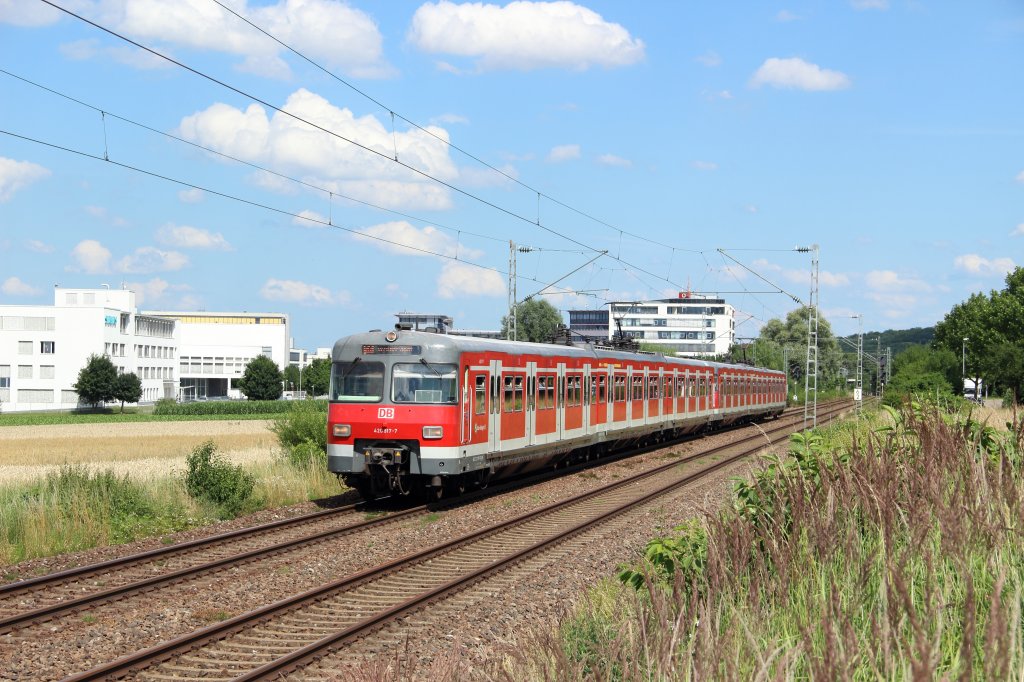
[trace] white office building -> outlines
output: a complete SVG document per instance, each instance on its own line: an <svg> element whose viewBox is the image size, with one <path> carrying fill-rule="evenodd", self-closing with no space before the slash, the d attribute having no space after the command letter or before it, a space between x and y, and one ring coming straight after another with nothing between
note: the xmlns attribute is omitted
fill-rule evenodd
<svg viewBox="0 0 1024 682"><path fill-rule="evenodd" d="M701 298L693 297L684 292L679 297L638 302L612 302L606 310L581 310L569 311L570 327L574 337L598 343L605 339L611 339L620 326L623 334L640 342L672 349L676 354L690 356L711 356L726 353L735 340L735 308L719 298Z"/></svg>
<svg viewBox="0 0 1024 682"><path fill-rule="evenodd" d="M90 355L106 355L121 373L134 372L142 381L142 402L153 402L161 397L175 397L178 344L175 325L172 321L136 313L134 292L123 289L76 289L55 287L53 306L33 305L0 305L0 409L4 412L75 408L80 400L73 386Z"/></svg>
<svg viewBox="0 0 1024 682"><path fill-rule="evenodd" d="M281 313L154 311L146 311L149 316L174 322L179 333L178 396L180 400L198 400L214 398L244 398L236 383L242 376L247 363L259 355L268 356L282 370L289 365L291 342L289 316Z"/></svg>

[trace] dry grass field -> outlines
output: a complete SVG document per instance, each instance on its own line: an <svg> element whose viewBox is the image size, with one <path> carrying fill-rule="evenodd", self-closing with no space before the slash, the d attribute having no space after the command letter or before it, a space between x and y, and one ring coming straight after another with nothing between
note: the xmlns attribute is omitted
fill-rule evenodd
<svg viewBox="0 0 1024 682"><path fill-rule="evenodd" d="M258 464L273 460L279 449L276 437L268 430L269 420L219 421L88 424L40 426L11 426L0 429L0 484L33 481L58 468L63 464L83 465L93 471L110 470L119 475L128 474L137 479L155 479L183 469L185 458L196 446L208 440L215 441L220 452L233 462L243 464Z"/></svg>

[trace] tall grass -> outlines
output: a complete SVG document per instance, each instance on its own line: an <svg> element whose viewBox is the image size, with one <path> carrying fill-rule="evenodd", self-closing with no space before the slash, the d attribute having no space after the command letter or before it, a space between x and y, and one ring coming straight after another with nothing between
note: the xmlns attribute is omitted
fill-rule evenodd
<svg viewBox="0 0 1024 682"><path fill-rule="evenodd" d="M231 515L231 511L244 511L257 507L272 508L335 495L342 490L333 476L320 466L295 466L282 458L245 465L244 474L252 477L254 484L249 500L258 500L258 505L242 505L233 510L214 500L192 498L186 489L184 471L139 480L126 476L120 477L108 471L91 472L82 466L66 466L36 482L0 486L0 564L11 564L22 560L121 543L207 524Z"/></svg>
<svg viewBox="0 0 1024 682"><path fill-rule="evenodd" d="M327 401L310 399L299 401L275 400L218 401L179 403L172 400L162 400L157 403L154 409L154 414L159 416L174 415L186 415L190 416L203 415L276 415L288 413L295 409L301 409L313 406L321 412L326 413L327 409Z"/></svg>
<svg viewBox="0 0 1024 682"><path fill-rule="evenodd" d="M532 680L540 669L548 679L686 680L697 679L1003 679L1024 677L1024 637L1021 602L1024 591L1024 471L1024 420L1015 415L1005 431L981 424L964 413L946 414L933 407L909 406L856 433L845 425L835 432L794 440L790 456L771 463L751 483L738 485L733 509L706 517L677 536L651 542L644 561L611 580L563 622L557 637L540 637L532 654L519 654L505 670L508 677ZM847 447L832 447L850 438Z"/></svg>

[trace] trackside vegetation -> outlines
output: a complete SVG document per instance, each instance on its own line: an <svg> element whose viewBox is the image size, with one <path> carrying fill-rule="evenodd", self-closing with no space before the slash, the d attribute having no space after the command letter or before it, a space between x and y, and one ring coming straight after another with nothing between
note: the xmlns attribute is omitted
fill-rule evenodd
<svg viewBox="0 0 1024 682"><path fill-rule="evenodd" d="M557 637L544 639L538 649L510 664L515 679L542 673L550 679L648 680L754 679L1019 679L1024 673L1024 640L1021 605L1024 594L1024 541L1019 524L1024 515L1024 420L1015 413L1006 425L981 424L968 410L944 411L933 405L916 403L878 413L860 424L846 423L792 440L789 455L773 460L749 482L736 483L733 507L680 527L673 536L651 540L642 559L591 591L590 598L562 621Z"/></svg>
<svg viewBox="0 0 1024 682"><path fill-rule="evenodd" d="M29 559L163 535L229 518L260 509L277 507L336 495L345 490L326 469L326 402L311 401L279 402L290 406L271 428L277 434L281 450L277 459L241 466L222 456L213 440L196 447L187 458L183 469L169 470L165 476L139 479L69 464L33 483L0 485L0 566Z"/></svg>

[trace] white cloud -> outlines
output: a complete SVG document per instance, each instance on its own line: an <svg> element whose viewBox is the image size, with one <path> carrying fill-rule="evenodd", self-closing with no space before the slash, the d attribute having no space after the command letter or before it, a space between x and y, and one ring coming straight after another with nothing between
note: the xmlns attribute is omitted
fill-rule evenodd
<svg viewBox="0 0 1024 682"><path fill-rule="evenodd" d="M631 168L633 164L631 160L611 154L603 154L597 157L597 162L603 165L627 168Z"/></svg>
<svg viewBox="0 0 1024 682"><path fill-rule="evenodd" d="M692 167L698 170L709 171L713 171L718 170L719 167L717 163L708 161L696 160L690 163Z"/></svg>
<svg viewBox="0 0 1024 682"><path fill-rule="evenodd" d="M443 0L436 3L427 2L419 7L413 17L408 37L411 43L425 52L448 54L475 59L478 70L558 68L585 70L593 66L610 68L634 64L644 59L645 47L643 41L633 38L622 25L606 21L594 11L569 1L551 2L514 1L503 7L479 2L458 4Z"/></svg>
<svg viewBox="0 0 1024 682"><path fill-rule="evenodd" d="M171 63L147 51L123 45L103 46L98 39L92 38L59 45L60 53L71 60L82 61L102 57L140 70L168 69L174 67Z"/></svg>
<svg viewBox="0 0 1024 682"><path fill-rule="evenodd" d="M34 296L39 294L40 290L24 282L19 278L15 276L10 276L0 286L0 291L10 296Z"/></svg>
<svg viewBox="0 0 1024 682"><path fill-rule="evenodd" d="M824 91L845 89L851 86L850 78L841 72L826 69L798 58L768 58L751 78L750 84L753 88L765 85L783 89L797 89L809 91Z"/></svg>
<svg viewBox="0 0 1024 682"><path fill-rule="evenodd" d="M850 282L849 277L845 274L821 270L819 273L819 284L823 286L847 286ZM789 281L802 284L810 285L811 279L810 271L802 270L782 270L783 277Z"/></svg>
<svg viewBox="0 0 1024 682"><path fill-rule="evenodd" d="M721 58L715 51L709 51L697 57L696 56L696 61L707 67L718 67L722 62Z"/></svg>
<svg viewBox="0 0 1024 682"><path fill-rule="evenodd" d="M90 274L102 274L110 271L111 252L96 240L83 240L74 247L71 254L75 264L73 271L80 271Z"/></svg>
<svg viewBox="0 0 1024 682"><path fill-rule="evenodd" d="M187 265L189 261L185 255L175 251L165 251L152 247L147 246L138 248L132 253L124 257L117 262L116 269L121 272L135 274L144 274L156 272L176 271L181 269Z"/></svg>
<svg viewBox="0 0 1024 682"><path fill-rule="evenodd" d="M550 151L547 157L547 161L554 163L580 158L581 154L581 147L577 144L567 144L553 147Z"/></svg>
<svg viewBox="0 0 1024 682"><path fill-rule="evenodd" d="M499 273L459 262L452 261L444 264L437 280L437 296L446 299L462 298L468 296L505 296L505 281Z"/></svg>
<svg viewBox="0 0 1024 682"><path fill-rule="evenodd" d="M9 201L14 195L18 191L41 179L50 175L50 171L43 166L27 161L20 161L0 156L0 204Z"/></svg>
<svg viewBox="0 0 1024 682"><path fill-rule="evenodd" d="M868 287L875 290L905 292L909 291L926 292L932 291L932 286L925 281L912 277L905 277L894 271L888 270L876 270L868 272L865 276L865 282Z"/></svg>
<svg viewBox="0 0 1024 682"><path fill-rule="evenodd" d="M83 207L86 213L98 219L108 223L115 227L125 227L129 225L128 221L121 216L111 215L105 207L88 205Z"/></svg>
<svg viewBox="0 0 1024 682"><path fill-rule="evenodd" d="M184 284L172 284L159 277L155 277L145 282L127 282L127 288L136 293L137 305L141 306L145 303L151 305L160 305L166 309L177 309L182 310L197 307L198 302L195 297L187 293L191 290L191 286Z"/></svg>
<svg viewBox="0 0 1024 682"><path fill-rule="evenodd" d="M449 154L447 130L439 127L392 132L390 121L386 124L372 115L357 117L349 109L335 107L323 97L302 88L289 96L282 108L341 137L335 137L278 112L269 118L263 107L252 103L244 111L222 103L215 104L182 120L179 129L184 138L224 153L280 170L331 191L390 207L446 209L452 204L446 189L392 162L396 150L401 161L440 179L454 181L459 173ZM341 138L355 141L382 154L377 156ZM280 178L271 178L274 187L281 185ZM268 174L260 173L257 177L266 180Z"/></svg>
<svg viewBox="0 0 1024 682"><path fill-rule="evenodd" d="M301 227L314 228L328 228L328 218L312 210L303 210L298 213L296 217L292 219L292 223Z"/></svg>
<svg viewBox="0 0 1024 682"><path fill-rule="evenodd" d="M204 198L205 194L204 191L197 188L190 188L178 192L178 199L184 203L193 204L201 202Z"/></svg>
<svg viewBox="0 0 1024 682"><path fill-rule="evenodd" d="M889 0L850 0L850 4L854 9L859 11L866 10L889 10Z"/></svg>
<svg viewBox="0 0 1024 682"><path fill-rule="evenodd" d="M467 166L459 168L459 180L464 187L506 187L513 184L513 180L519 177L518 170L510 164L497 166L505 175L483 166Z"/></svg>
<svg viewBox="0 0 1024 682"><path fill-rule="evenodd" d="M966 254L955 257L954 261L954 267L958 270L977 275L997 275L1001 276L1007 274L1016 267L1015 262L1011 258L1007 257L988 259L976 254Z"/></svg>
<svg viewBox="0 0 1024 682"><path fill-rule="evenodd" d="M1009 236L1013 237L1020 236L1024 236L1024 223L1022 223L1017 225L1015 229L1011 232Z"/></svg>
<svg viewBox="0 0 1024 682"><path fill-rule="evenodd" d="M304 305L341 305L349 302L351 297L348 291L333 292L326 287L297 280L288 280L269 278L260 291L261 296L267 300L297 303Z"/></svg>
<svg viewBox="0 0 1024 682"><path fill-rule="evenodd" d="M165 53L169 48L221 52L241 59L235 64L238 70L274 78L289 78L292 72L282 57L286 50L215 4L204 0L180 0L176 2L159 2L152 0L108 0L81 8L89 17L137 40L154 43ZM269 5L252 5L246 0L236 0L230 3L233 9L281 40L329 68L357 77L378 77L391 75L394 71L383 58L382 36L372 17L360 10L334 0L281 0ZM97 54L105 53L103 49L94 48Z"/></svg>
<svg viewBox="0 0 1024 682"><path fill-rule="evenodd" d="M800 16L790 11L784 9L779 11L776 15L776 21L784 23L795 21L802 19Z"/></svg>
<svg viewBox="0 0 1024 682"><path fill-rule="evenodd" d="M157 231L157 239L161 244L182 248L229 251L233 248L220 233L213 233L207 230L184 225L176 225L168 223Z"/></svg>
<svg viewBox="0 0 1024 682"><path fill-rule="evenodd" d="M1024 171L1021 171L1015 178L1016 181L1020 183L1024 183Z"/></svg>
<svg viewBox="0 0 1024 682"><path fill-rule="evenodd" d="M757 205L749 204L744 207L745 211L752 214L755 214L759 212L759 208Z"/></svg>
<svg viewBox="0 0 1024 682"><path fill-rule="evenodd" d="M446 124L450 125L455 124L468 124L469 120L467 117L452 113L445 113L431 119L431 124Z"/></svg>
<svg viewBox="0 0 1024 682"><path fill-rule="evenodd" d="M368 237L353 235L354 239L388 252L402 255L423 256L431 255L423 251L450 257L477 258L484 254L478 250L466 247L444 232L433 226L429 226L419 229L405 221L394 221L360 229L358 232Z"/></svg>
<svg viewBox="0 0 1024 682"><path fill-rule="evenodd" d="M25 247L29 250L37 253L48 254L54 252L54 246L38 240L27 240L25 243Z"/></svg>
<svg viewBox="0 0 1024 682"><path fill-rule="evenodd" d="M25 27L37 27L55 23L63 16L61 12L50 6L37 2L28 3L23 0L0 0L0 22Z"/></svg>

